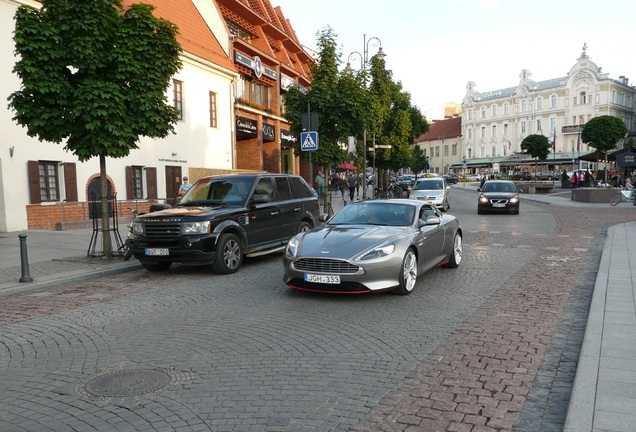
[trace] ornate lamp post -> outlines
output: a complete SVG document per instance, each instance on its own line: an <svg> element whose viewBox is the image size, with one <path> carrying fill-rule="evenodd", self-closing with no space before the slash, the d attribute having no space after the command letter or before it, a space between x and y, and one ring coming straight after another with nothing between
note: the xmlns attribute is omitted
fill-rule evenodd
<svg viewBox="0 0 636 432"><path fill-rule="evenodd" d="M363 36L363 54L357 51L353 51L348 57L348 63L352 57L358 56L361 61L361 69L363 73L364 83L366 89L366 67L368 60L369 43L373 42L373 46L379 46L378 52L375 56L382 60L387 55L383 51L380 39L376 37L372 37L367 40L366 37L366 33ZM366 177L367 157L367 129L366 123L363 132L363 178L365 182L365 185L363 189L363 200L367 199ZM375 148L374 150L374 160L375 158Z"/></svg>

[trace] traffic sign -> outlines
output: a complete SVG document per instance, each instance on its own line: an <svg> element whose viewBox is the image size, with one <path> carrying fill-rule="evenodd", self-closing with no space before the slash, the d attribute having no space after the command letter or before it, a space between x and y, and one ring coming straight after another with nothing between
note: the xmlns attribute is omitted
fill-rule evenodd
<svg viewBox="0 0 636 432"><path fill-rule="evenodd" d="M318 150L318 132L314 131L309 132L301 132L301 151L313 151Z"/></svg>
<svg viewBox="0 0 636 432"><path fill-rule="evenodd" d="M465 162L462 166L463 169L466 169L467 168L467 164Z"/></svg>

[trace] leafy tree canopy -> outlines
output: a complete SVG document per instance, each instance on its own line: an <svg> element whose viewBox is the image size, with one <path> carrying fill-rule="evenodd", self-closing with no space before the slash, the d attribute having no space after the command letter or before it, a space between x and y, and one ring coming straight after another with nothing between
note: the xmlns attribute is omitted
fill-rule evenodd
<svg viewBox="0 0 636 432"><path fill-rule="evenodd" d="M77 156L81 162L96 156L123 157L136 148L139 136L162 138L174 131L173 125L179 118L178 110L167 104L166 94L171 78L181 67L180 54L182 49L176 40L178 30L174 24L152 16L153 5L136 4L123 11L121 0L41 0L41 9L24 6L19 7L15 15L16 23L14 38L18 60L13 69L21 81L21 88L9 96L9 105L15 112L14 121L27 128L28 135L44 141L59 143L67 139L65 148Z"/></svg>
<svg viewBox="0 0 636 432"><path fill-rule="evenodd" d="M618 142L626 136L628 129L623 120L617 117L608 115L603 115L590 119L585 125L581 133L581 137L583 141L592 147L602 152L607 152L615 148Z"/></svg>
<svg viewBox="0 0 636 432"><path fill-rule="evenodd" d="M521 149L525 152L531 155L531 156L540 160L546 160L548 155L550 154L551 145L547 137L543 135L537 134L532 134L523 139L521 145Z"/></svg>

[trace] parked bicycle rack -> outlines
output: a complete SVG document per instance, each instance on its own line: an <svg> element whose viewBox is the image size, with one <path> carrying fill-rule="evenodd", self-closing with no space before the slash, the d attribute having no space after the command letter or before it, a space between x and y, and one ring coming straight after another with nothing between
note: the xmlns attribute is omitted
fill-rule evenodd
<svg viewBox="0 0 636 432"><path fill-rule="evenodd" d="M101 222L102 215L101 202L102 197L91 192L89 203L89 214L92 220L93 231L89 247L87 253L87 257L96 258L104 255L104 250L100 256L95 251L100 234L100 232L102 236L107 235L111 236L111 255L119 256L123 256L123 242L118 229L118 220L116 194L107 196L108 206L108 216L110 220L108 229L104 229ZM113 252L113 245L112 241L113 237L116 245Z"/></svg>

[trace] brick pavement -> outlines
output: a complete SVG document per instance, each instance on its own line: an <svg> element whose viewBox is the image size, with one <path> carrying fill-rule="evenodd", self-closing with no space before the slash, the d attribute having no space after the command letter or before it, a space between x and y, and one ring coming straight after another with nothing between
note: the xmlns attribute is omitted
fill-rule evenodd
<svg viewBox="0 0 636 432"><path fill-rule="evenodd" d="M250 383L239 380L233 392L229 383L256 365L249 361L235 365L227 358L211 352L207 354L207 362L224 361L228 381L218 380L219 389L228 386L228 399L216 399L228 408L220 409L204 399L194 403L198 416L207 415L211 429L192 412L178 407L169 397L160 397L129 413L113 408L109 417L89 418L105 414L79 402L75 409L87 409L87 414L75 416L66 404L41 397L31 400L28 408L39 412L39 418L69 416L66 420L58 419L50 425L52 430L64 430L65 425L101 426L116 429L138 430L175 429L180 423L183 430L306 430L313 424L316 430L339 430L350 421L363 417L349 428L353 431L397 430L402 431L560 430L569 394L568 382L573 374L572 358L550 358L553 340L580 332L580 320L567 318L572 309L586 307L593 285L584 276L599 258L605 227L631 218L634 209L615 209L610 214L603 209L589 209L572 225L572 213L583 214L581 210L545 208L556 216L555 229L551 236L525 236L519 249L543 250L527 264L515 271L510 283L495 290L489 300L479 308L446 340L430 351L392 391L392 382L409 362L383 366L375 358L361 366L389 374L378 393L365 394L369 404L386 387L388 392L365 416L368 404L358 405L350 401L343 415L317 407L312 416L309 406L303 429L287 423L285 416L261 417L261 428L241 426L240 413L249 413L251 404L255 403L241 387ZM132 357L156 348L155 344L172 337L170 323L161 324L158 336L137 329L138 336L131 338L124 328L112 333L122 339L116 346L103 340L112 331L90 330L84 322L63 314L63 325L36 320L65 311L78 310L88 318L95 312L120 320L124 303L111 303L104 311L83 307L107 300L115 300L153 288L153 276L139 272L115 278L116 286L109 280L90 282L90 291L67 286L29 296L21 301L18 297L3 301L3 310L13 314L0 314L0 325L16 325L28 319L34 331L46 333L50 327L70 341L81 336L83 347L66 377L50 375L50 379L76 381L78 368L89 373L93 364L105 368L104 358L95 359L92 346L113 356L112 361L120 360L123 352ZM184 298L161 291L160 296L148 295L144 309L128 311L143 317L177 302L190 304L193 313L203 298L198 294ZM511 241L505 234L492 231L473 231L468 246L484 259L486 248L497 250ZM213 340L216 346L222 338L223 315L238 312L228 298L223 297L223 305L229 310L218 309L219 320L210 321L195 313L190 318L209 332L218 332ZM296 365L278 356L259 371L266 377L272 373L285 377L279 390L291 392L293 379L286 373ZM346 386L372 387L371 376L353 375L353 380L332 383L334 400L344 399ZM418 350L413 346L406 350L403 342L390 347L384 355L401 355L412 361ZM557 240L577 244L572 250L551 252L546 246ZM305 348L313 342L302 339L300 331L284 343ZM367 344L364 333L352 334L354 345L341 348L350 355L357 344ZM326 368L330 363L302 356L306 368ZM165 364L178 364L178 353L165 353ZM352 356L349 373L360 368L360 357ZM192 340L195 349L205 353L209 349L202 341ZM164 279L178 287L179 271ZM280 341L258 332L268 344L278 345ZM249 347L229 344L226 348L239 352ZM48 412L31 406L38 403L51 405ZM261 275L249 285L251 290L263 280ZM234 423L226 419L233 411L238 417ZM44 426L35 419L31 425L39 430ZM268 300L255 298L251 308ZM43 363L59 361L54 354ZM196 371L207 371L203 364L197 364ZM50 382L40 375L38 385ZM303 406L301 399L288 404ZM34 386L36 378L23 380ZM280 316L285 323L292 316ZM201 278L209 278L208 273L200 273ZM594 235L581 235L581 229ZM240 316L244 320L252 320L251 316ZM263 346L264 352L276 348ZM65 321L74 323L68 330ZM318 346L310 350L318 355ZM334 423L347 417L346 423ZM190 352L193 348L179 344ZM247 398L238 403L236 397ZM370 308L368 313L380 313ZM404 351L395 353L393 347ZM578 353L578 345L571 348ZM530 280L540 281L529 285Z"/></svg>
<svg viewBox="0 0 636 432"><path fill-rule="evenodd" d="M589 271L597 269L605 233L608 226L633 219L633 209L627 208L609 212L603 207L580 209L560 208L533 202L538 207L544 207L555 215L558 227L549 237L565 239L577 236L576 246L586 252L569 251L566 256L550 258L549 254L539 254L500 288L448 338L411 371L395 390L391 391L361 420L352 427L350 431L468 431L472 432L562 430L569 398L569 387L574 374L584 327L582 320L572 320L567 301L574 298L572 307L584 307L585 311L577 310L578 316L586 316L594 284ZM561 337L577 333L575 345L569 349L577 355L558 359L550 359L550 344L555 336ZM490 233L484 233L482 242L495 242ZM523 418L524 405L531 395L531 405ZM569 369L559 377L560 368ZM546 356L550 361L541 369ZM558 387L569 381L567 388ZM547 242L547 238L533 241Z"/></svg>

